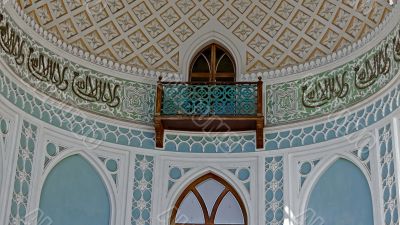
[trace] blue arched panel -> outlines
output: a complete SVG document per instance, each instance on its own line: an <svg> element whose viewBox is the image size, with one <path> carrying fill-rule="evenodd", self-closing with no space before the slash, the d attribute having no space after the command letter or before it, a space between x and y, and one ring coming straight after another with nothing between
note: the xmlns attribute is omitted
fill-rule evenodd
<svg viewBox="0 0 400 225"><path fill-rule="evenodd" d="M368 182L363 173L358 167L349 161L344 159L339 159L329 168L328 168L315 185L309 199L308 206L306 212L306 225L373 225L373 212L371 194Z"/></svg>
<svg viewBox="0 0 400 225"><path fill-rule="evenodd" d="M105 186L101 178L97 172L85 159L78 155L74 155L64 159L54 167L47 177L42 189L40 204L40 208L44 214L53 220L53 224L62 225L88 225L92 224L101 225L110 225L110 210L109 197Z"/></svg>

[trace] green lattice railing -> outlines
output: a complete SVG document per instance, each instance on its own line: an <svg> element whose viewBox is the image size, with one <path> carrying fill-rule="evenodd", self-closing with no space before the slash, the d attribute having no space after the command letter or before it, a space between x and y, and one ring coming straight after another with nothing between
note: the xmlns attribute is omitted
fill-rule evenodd
<svg viewBox="0 0 400 225"><path fill-rule="evenodd" d="M156 112L160 113L160 115L218 115L227 115L231 116L238 115L238 116L257 115L257 113L262 113L262 81L260 80L257 82L159 82L158 87L157 99L157 105Z"/></svg>

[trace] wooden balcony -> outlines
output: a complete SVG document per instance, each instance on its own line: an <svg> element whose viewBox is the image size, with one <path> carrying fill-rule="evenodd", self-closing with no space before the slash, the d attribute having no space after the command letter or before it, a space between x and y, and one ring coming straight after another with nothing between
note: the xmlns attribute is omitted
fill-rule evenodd
<svg viewBox="0 0 400 225"><path fill-rule="evenodd" d="M156 147L163 148L164 132L165 129L171 130L188 131L213 132L228 132L256 130L256 144L257 148L263 148L264 142L264 123L262 91L262 82L260 77L258 82L161 82L161 77L157 83L155 122L156 140Z"/></svg>

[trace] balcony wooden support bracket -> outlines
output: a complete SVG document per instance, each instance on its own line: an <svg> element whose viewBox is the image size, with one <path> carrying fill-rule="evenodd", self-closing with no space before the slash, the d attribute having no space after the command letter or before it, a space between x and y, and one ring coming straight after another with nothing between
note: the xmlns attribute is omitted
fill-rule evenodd
<svg viewBox="0 0 400 225"><path fill-rule="evenodd" d="M256 147L257 149L261 149L264 148L264 117L258 119L256 123Z"/></svg>
<svg viewBox="0 0 400 225"><path fill-rule="evenodd" d="M162 107L164 94L163 85L168 82L162 82L160 78L157 85L156 100L156 111L154 119L156 148L163 148L164 136L164 129L170 130L191 131L210 133L221 132L233 132L254 130L256 133L256 148L260 149L264 148L264 116L262 110L262 82L260 78L258 82L254 82L257 86L256 113L252 115L225 115L221 114L217 115L216 114L206 115L190 115L180 114L174 115L162 113ZM190 82L182 82L181 84L190 85ZM241 82L237 82L233 85L240 85ZM243 84L249 84L249 82L246 83L242 82ZM176 82L170 84L179 84ZM206 84L210 86L210 82Z"/></svg>
<svg viewBox="0 0 400 225"><path fill-rule="evenodd" d="M154 123L155 129L155 135L156 147L159 148L163 148L164 136L164 127L162 121L159 116L156 116L155 119Z"/></svg>

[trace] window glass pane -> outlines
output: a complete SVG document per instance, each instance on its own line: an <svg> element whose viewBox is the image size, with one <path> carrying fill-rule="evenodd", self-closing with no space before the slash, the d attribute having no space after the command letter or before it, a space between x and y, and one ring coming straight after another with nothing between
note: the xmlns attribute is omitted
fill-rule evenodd
<svg viewBox="0 0 400 225"><path fill-rule="evenodd" d="M209 179L196 186L196 188L202 197L206 205L208 211L210 216L211 212L215 202L218 197L222 192L225 188L223 185L216 181L212 179Z"/></svg>
<svg viewBox="0 0 400 225"><path fill-rule="evenodd" d="M176 218L175 221L177 223L193 223L198 224L205 223L204 218L204 217L200 204L195 196L191 191L184 199L181 204L177 212Z"/></svg>
<svg viewBox="0 0 400 225"><path fill-rule="evenodd" d="M217 73L220 72L234 72L234 69L233 64L229 57L227 55L223 55L222 58L217 58L217 70L216 68Z"/></svg>
<svg viewBox="0 0 400 225"><path fill-rule="evenodd" d="M211 62L211 47L210 45L207 49L203 50L202 54L206 57L209 62Z"/></svg>
<svg viewBox="0 0 400 225"><path fill-rule="evenodd" d="M211 45L205 49L197 55L194 59L191 70L191 81L226 81L232 82L235 81L235 66L233 61L229 57L229 53L222 48L217 46L213 48L214 45ZM215 68L211 68L213 64ZM212 74L212 71L214 71L215 74ZM212 51L215 51L213 55ZM207 75L208 79L205 78Z"/></svg>
<svg viewBox="0 0 400 225"><path fill-rule="evenodd" d="M192 68L192 73L199 72L204 72L206 73L210 72L209 62L207 62L207 61L203 55L200 55L194 64Z"/></svg>
<svg viewBox="0 0 400 225"><path fill-rule="evenodd" d="M215 224L244 224L244 220L243 216L242 211L239 204L234 196L230 191L224 198L221 203L217 211L217 213L215 219Z"/></svg>
<svg viewBox="0 0 400 225"><path fill-rule="evenodd" d="M225 53L225 51L220 48L217 47L216 50L216 60L218 61Z"/></svg>

